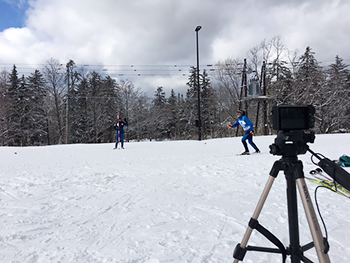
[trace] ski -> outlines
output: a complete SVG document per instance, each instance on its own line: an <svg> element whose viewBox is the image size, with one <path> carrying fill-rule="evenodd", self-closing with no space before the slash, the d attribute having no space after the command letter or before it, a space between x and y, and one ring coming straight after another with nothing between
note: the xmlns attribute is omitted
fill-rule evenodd
<svg viewBox="0 0 350 263"><path fill-rule="evenodd" d="M250 152L247 153L243 152L245 153L235 154L238 156L247 156L256 154L260 154L262 152L256 152L248 153Z"/></svg>
<svg viewBox="0 0 350 263"><path fill-rule="evenodd" d="M337 183L336 183L331 179L324 175L322 169L318 168L315 170L310 171L310 174L315 178L308 177L304 177L307 179L315 183L325 187L341 195L350 199L350 192L346 189Z"/></svg>
<svg viewBox="0 0 350 263"><path fill-rule="evenodd" d="M125 148L123 147L119 147L121 148L116 147L112 149L115 150L120 149L118 150L123 149Z"/></svg>

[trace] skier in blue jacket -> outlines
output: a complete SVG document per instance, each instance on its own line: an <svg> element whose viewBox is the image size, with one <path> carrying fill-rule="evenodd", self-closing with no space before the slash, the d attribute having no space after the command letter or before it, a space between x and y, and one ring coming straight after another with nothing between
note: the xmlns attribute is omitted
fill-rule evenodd
<svg viewBox="0 0 350 263"><path fill-rule="evenodd" d="M246 140L248 140L249 144L253 147L256 153L260 153L260 151L253 141L254 130L254 126L252 122L250 121L248 117L246 117L244 111L240 110L238 110L237 113L238 120L233 125L231 124L230 123L229 128L233 128L239 126L237 125L241 125L245 133L245 134L242 139L242 142L244 146L245 150L242 154L243 155L250 155L249 150L247 145Z"/></svg>
<svg viewBox="0 0 350 263"><path fill-rule="evenodd" d="M124 149L124 126L128 126L128 122L127 122L126 118L124 118L124 122L120 117L114 125L114 129L117 131L116 135L116 139L115 148L113 149L117 149L119 141L121 144L121 148Z"/></svg>

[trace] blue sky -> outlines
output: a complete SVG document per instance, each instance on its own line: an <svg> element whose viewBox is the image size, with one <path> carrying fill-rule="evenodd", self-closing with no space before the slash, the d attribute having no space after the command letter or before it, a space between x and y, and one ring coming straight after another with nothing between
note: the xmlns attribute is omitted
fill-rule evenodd
<svg viewBox="0 0 350 263"><path fill-rule="evenodd" d="M0 0L0 32L8 28L13 27L22 27L24 26L25 16L25 12L27 8L27 4L23 4L25 3L21 1L18 1Z"/></svg>

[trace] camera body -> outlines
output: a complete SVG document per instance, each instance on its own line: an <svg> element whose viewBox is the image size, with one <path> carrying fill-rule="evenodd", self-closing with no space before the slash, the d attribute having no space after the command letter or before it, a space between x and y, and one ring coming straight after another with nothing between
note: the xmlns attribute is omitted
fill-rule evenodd
<svg viewBox="0 0 350 263"><path fill-rule="evenodd" d="M307 130L314 127L315 119L314 115L315 113L315 109L312 105L302 106L293 106L281 105L279 106L274 106L272 109L272 113L271 120L273 125L273 129L279 131L284 131L289 132L287 131L302 130Z"/></svg>
<svg viewBox="0 0 350 263"><path fill-rule="evenodd" d="M274 144L270 145L270 153L274 155L291 156L295 156L299 154L305 154L308 148L307 144L308 142L313 143L315 139L315 133L311 131L304 132L314 127L315 121L315 109L312 105L302 106L292 106L282 105L280 106L273 106L271 120L273 125L273 129L278 131L277 137Z"/></svg>

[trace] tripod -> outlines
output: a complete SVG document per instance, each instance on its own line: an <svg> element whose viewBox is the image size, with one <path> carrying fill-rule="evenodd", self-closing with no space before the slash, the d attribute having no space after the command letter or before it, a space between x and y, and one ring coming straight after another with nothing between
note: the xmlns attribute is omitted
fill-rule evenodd
<svg viewBox="0 0 350 263"><path fill-rule="evenodd" d="M312 263L303 253L311 248L315 247L317 253L318 259L320 263L328 263L330 260L327 253L329 248L322 235L320 228L305 181L303 171L303 164L297 157L298 153L305 153L308 147L303 139L304 134L287 134L280 133L271 148L271 154L282 155L281 159L275 162L270 172L270 176L257 205L241 243L236 246L233 256L235 258L234 263L238 263L238 261L242 261L247 251L256 251L282 254L283 263L285 262L287 255L291 255L291 263L297 263L303 262ZM275 179L282 169L285 175L287 186L287 202L288 212L289 234L290 245L286 249L283 245L272 233L259 224L258 219L264 204ZM298 218L297 195L297 186L302 201L313 241L303 246L300 246ZM271 248L251 246L247 246L251 234L254 229L261 233L270 241L278 247L276 248ZM292 144L286 142L286 138L292 138Z"/></svg>

